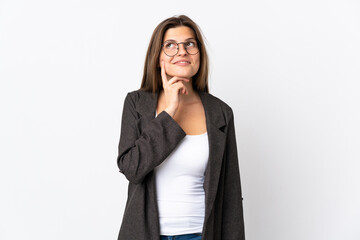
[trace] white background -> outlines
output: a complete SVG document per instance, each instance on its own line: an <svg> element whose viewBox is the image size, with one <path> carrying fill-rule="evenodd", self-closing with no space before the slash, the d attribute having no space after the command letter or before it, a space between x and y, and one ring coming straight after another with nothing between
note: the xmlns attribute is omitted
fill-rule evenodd
<svg viewBox="0 0 360 240"><path fill-rule="evenodd" d="M244 214L247 240L360 240L360 115L359 111L360 69L360 3L356 0L309 0L287 1L283 0L221 1L217 4L206 1L135 1L131 3L111 0L64 0L60 1L36 0L0 0L0 104L1 108L0 141L0 240L39 240L116 239L120 225L127 195L127 180L117 169L116 161L123 101L127 93L140 87L145 54L152 31L163 20L176 14L186 14L198 23L205 36L211 63L210 92L228 103L234 110L244 204Z"/></svg>

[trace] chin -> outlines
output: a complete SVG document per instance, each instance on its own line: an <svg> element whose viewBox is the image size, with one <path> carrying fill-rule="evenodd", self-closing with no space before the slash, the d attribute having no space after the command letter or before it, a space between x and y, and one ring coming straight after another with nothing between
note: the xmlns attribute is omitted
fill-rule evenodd
<svg viewBox="0 0 360 240"><path fill-rule="evenodd" d="M187 72L179 71L173 71L175 72L167 73L171 76L175 76L185 78L189 78L189 79L193 77L196 74Z"/></svg>
<svg viewBox="0 0 360 240"><path fill-rule="evenodd" d="M192 73L191 75L187 74L176 74L178 75L174 75L178 77L191 79L193 77Z"/></svg>

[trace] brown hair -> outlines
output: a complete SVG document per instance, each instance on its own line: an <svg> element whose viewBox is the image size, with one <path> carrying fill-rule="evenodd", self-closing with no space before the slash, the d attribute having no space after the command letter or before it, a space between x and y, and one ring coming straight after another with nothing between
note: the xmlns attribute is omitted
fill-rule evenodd
<svg viewBox="0 0 360 240"><path fill-rule="evenodd" d="M200 29L195 22L188 17L184 15L180 15L166 19L159 24L155 29L153 33L148 47L146 56L145 60L143 76L141 86L141 90L149 91L154 93L159 91L163 89L162 84L161 74L161 70L159 62L159 58L162 48L163 38L166 31L170 28L174 28L180 26L186 26L192 29L196 36L200 50L200 64L198 72L193 76L192 80L192 84L195 91L209 92L208 87L208 57L202 35Z"/></svg>

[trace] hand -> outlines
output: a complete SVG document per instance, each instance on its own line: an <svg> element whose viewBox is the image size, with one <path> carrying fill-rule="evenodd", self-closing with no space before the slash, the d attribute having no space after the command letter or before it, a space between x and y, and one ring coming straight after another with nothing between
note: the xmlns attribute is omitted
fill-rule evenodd
<svg viewBox="0 0 360 240"><path fill-rule="evenodd" d="M189 82L190 80L186 78L183 78L175 76L173 77L169 80L167 80L167 78L164 61L162 61L161 64L161 74L164 92L166 105L165 111L166 111L173 117L175 114L179 106L180 99L179 94L188 94L188 91L186 87L183 82L184 81L185 81Z"/></svg>

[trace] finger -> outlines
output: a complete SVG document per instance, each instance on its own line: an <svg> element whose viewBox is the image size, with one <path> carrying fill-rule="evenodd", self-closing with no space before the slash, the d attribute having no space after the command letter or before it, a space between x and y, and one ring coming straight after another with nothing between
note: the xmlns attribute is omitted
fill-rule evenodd
<svg viewBox="0 0 360 240"><path fill-rule="evenodd" d="M164 61L161 61L161 75L162 79L163 87L166 86L167 82L167 78L165 69L165 65Z"/></svg>
<svg viewBox="0 0 360 240"><path fill-rule="evenodd" d="M172 85L171 86L177 90L177 92L183 93L184 95L187 91L187 90L186 86L182 83L184 82L178 81L180 82L177 82Z"/></svg>
<svg viewBox="0 0 360 240"><path fill-rule="evenodd" d="M189 82L190 80L186 78L183 78L175 76L176 77L171 78L167 83L169 84L167 85L171 85L173 84L180 81L184 81Z"/></svg>

